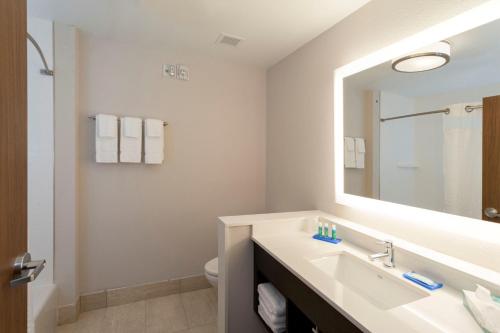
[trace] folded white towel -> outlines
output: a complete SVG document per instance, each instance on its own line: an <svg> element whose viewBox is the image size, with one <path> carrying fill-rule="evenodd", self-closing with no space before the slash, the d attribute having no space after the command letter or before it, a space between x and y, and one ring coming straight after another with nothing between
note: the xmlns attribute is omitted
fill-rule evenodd
<svg viewBox="0 0 500 333"><path fill-rule="evenodd" d="M272 306L272 302L269 299L268 295L259 295L259 301L270 314L274 316L284 316L286 311L286 306L278 311Z"/></svg>
<svg viewBox="0 0 500 333"><path fill-rule="evenodd" d="M350 137L345 137L344 140L344 162L345 168L355 168L356 166L356 162L355 157L356 159L355 150L355 142L354 138Z"/></svg>
<svg viewBox="0 0 500 333"><path fill-rule="evenodd" d="M259 295L259 306L261 306L264 312L265 312L272 323L278 325L284 323L286 320L286 313L284 312L278 315L272 313L267 303Z"/></svg>
<svg viewBox="0 0 500 333"><path fill-rule="evenodd" d="M140 118L124 117L119 120L121 120L121 124L120 128L121 132L120 139L120 162L133 163L141 163L142 145L142 121Z"/></svg>
<svg viewBox="0 0 500 333"><path fill-rule="evenodd" d="M118 136L117 117L113 115L99 114L96 116L95 139L95 155L97 163L117 163L118 159Z"/></svg>
<svg viewBox="0 0 500 333"><path fill-rule="evenodd" d="M286 330L286 323L284 322L280 324L274 324L263 309L259 304L258 308L258 312L261 317L267 325L272 331L272 332L277 333L285 332Z"/></svg>
<svg viewBox="0 0 500 333"><path fill-rule="evenodd" d="M471 291L463 290L464 298L464 303L481 327L491 333L500 333L500 305L493 301L491 294L489 290L477 284L477 288L475 292Z"/></svg>
<svg viewBox="0 0 500 333"><path fill-rule="evenodd" d="M164 159L164 126L162 120L152 119L146 119L144 123L145 131L145 163L150 164L159 164L163 163Z"/></svg>
<svg viewBox="0 0 500 333"><path fill-rule="evenodd" d="M272 314L276 315L283 314L286 310L286 301L283 295L270 283L262 283L258 285L258 292L261 297L266 300L266 304Z"/></svg>

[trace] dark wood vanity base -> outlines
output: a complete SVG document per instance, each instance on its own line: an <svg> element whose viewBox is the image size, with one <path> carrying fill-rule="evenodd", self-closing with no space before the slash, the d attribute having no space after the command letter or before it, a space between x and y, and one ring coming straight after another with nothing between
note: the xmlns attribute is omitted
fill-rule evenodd
<svg viewBox="0 0 500 333"><path fill-rule="evenodd" d="M363 332L305 284L258 245L254 243L254 310L257 314L258 302L258 293L257 288L258 284L265 282L270 282L285 296L287 303L286 323L287 327L286 332L293 333L316 332L312 330L317 328L317 332L328 333L352 333Z"/></svg>

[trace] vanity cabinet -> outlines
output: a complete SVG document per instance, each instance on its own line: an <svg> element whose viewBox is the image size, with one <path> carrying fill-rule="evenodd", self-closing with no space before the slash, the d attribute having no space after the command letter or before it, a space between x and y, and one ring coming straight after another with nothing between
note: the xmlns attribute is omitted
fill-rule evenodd
<svg viewBox="0 0 500 333"><path fill-rule="evenodd" d="M287 311L286 315L287 331L289 333L301 332L342 333L349 333L362 332L349 320L336 310L328 303L258 245L254 243L254 311L258 314L258 294L257 287L259 283L270 282L285 296L287 303Z"/></svg>

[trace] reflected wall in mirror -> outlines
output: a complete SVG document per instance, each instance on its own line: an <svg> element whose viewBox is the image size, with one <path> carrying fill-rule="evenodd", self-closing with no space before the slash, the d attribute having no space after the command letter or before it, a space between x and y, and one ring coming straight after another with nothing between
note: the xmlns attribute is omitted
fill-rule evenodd
<svg viewBox="0 0 500 333"><path fill-rule="evenodd" d="M344 193L371 198L468 217L499 222L494 209L484 213L487 208L500 208L500 45L498 37L500 33L500 19L448 39L439 46L433 45L350 76L344 79ZM412 63L403 63L399 60L408 60Z"/></svg>

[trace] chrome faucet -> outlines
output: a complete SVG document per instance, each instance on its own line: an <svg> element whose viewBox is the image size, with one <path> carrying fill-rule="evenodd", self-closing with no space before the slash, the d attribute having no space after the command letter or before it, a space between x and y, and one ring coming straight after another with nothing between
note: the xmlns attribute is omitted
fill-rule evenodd
<svg viewBox="0 0 500 333"><path fill-rule="evenodd" d="M372 261L373 261L380 258L384 258L383 264L387 267L391 268L395 267L394 260L394 254L393 245L392 241L391 241L385 240L387 241L377 241L377 244L384 245L385 247L385 252L373 254L368 256L368 258Z"/></svg>

